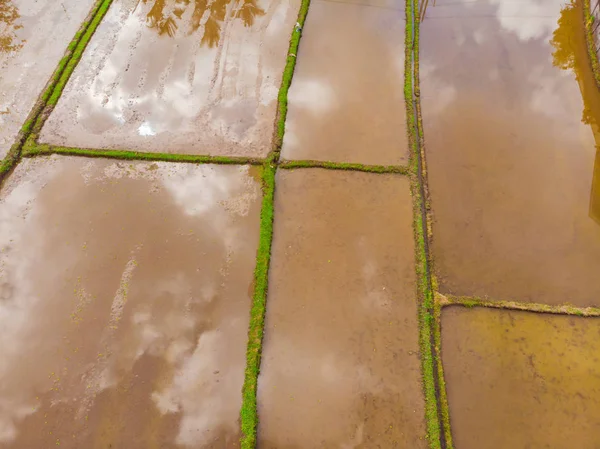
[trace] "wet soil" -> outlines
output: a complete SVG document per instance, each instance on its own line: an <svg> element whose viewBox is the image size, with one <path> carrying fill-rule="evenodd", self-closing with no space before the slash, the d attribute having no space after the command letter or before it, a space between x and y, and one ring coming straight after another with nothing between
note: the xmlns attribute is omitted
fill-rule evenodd
<svg viewBox="0 0 600 449"><path fill-rule="evenodd" d="M4 157L14 142L20 129L67 48L92 6L94 0L63 0L59 2L54 0L0 0L0 158Z"/></svg>
<svg viewBox="0 0 600 449"><path fill-rule="evenodd" d="M300 0L245 0L238 2L223 0L208 3L200 0L177 2L173 0L116 0L98 29L66 88L60 101L41 133L41 141L61 145L94 148L125 148L153 152L248 156L265 156L271 148L277 98L291 33L297 17Z"/></svg>
<svg viewBox="0 0 600 449"><path fill-rule="evenodd" d="M600 305L600 280L599 166L594 135L596 131L598 91L594 85L585 46L580 3L564 4L563 0L508 2L497 0L464 1L430 7L421 30L421 93L430 187L434 217L432 249L441 292L555 304L569 302L582 306Z"/></svg>
<svg viewBox="0 0 600 449"><path fill-rule="evenodd" d="M9 449L59 447L74 448L226 448L239 446L239 418L250 304L248 289L252 281L257 242L260 189L245 167L222 167L175 164L115 162L60 157L23 160L0 194L0 446Z"/></svg>
<svg viewBox="0 0 600 449"><path fill-rule="evenodd" d="M596 449L600 438L600 320L593 318L583 318L475 308L470 310L458 307L448 307L442 313L442 353L455 447L462 449L535 448L570 449Z"/></svg>
<svg viewBox="0 0 600 449"><path fill-rule="evenodd" d="M426 448L422 390L420 380L412 223L412 207L408 179L400 176L304 169L295 171L278 171L277 178L275 227L263 356L259 381L259 447L280 449L330 447L353 448Z"/></svg>
<svg viewBox="0 0 600 449"><path fill-rule="evenodd" d="M405 164L408 159L405 106L403 90L404 68L404 1L398 0L374 1L367 2L315 0L311 4L304 30L293 81L289 93L289 106L282 152L283 159L308 159L371 164Z"/></svg>

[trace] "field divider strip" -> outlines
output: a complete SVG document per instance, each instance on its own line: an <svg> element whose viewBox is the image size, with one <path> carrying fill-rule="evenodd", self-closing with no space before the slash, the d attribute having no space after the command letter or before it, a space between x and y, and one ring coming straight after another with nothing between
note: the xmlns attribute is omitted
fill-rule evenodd
<svg viewBox="0 0 600 449"><path fill-rule="evenodd" d="M41 113L37 118L30 135L26 144L37 143L39 134L45 122L58 102L66 85L80 60L87 46L112 3L114 0L100 0L99 4L94 14L85 30L73 49L72 54L53 89Z"/></svg>
<svg viewBox="0 0 600 449"><path fill-rule="evenodd" d="M567 303L559 305L551 305L539 303L535 303L501 300L492 300L485 298L449 295L444 295L438 292L436 295L436 301L442 308L453 305L460 306L467 308L479 307L540 313L586 317L600 317L600 308L592 307L578 307Z"/></svg>
<svg viewBox="0 0 600 449"><path fill-rule="evenodd" d="M441 314L435 303L434 293L437 283L433 274L429 245L431 238L431 223L429 194L427 184L427 174L420 104L419 71L419 40L420 20L416 13L416 0L406 0L405 63L405 81L404 92L406 104L407 126L411 155L410 167L411 171L411 191L413 199L413 225L415 236L415 251L417 282L419 325L419 343L421 355L422 377L425 400L425 419L428 443L431 449L453 449L453 444L450 429L449 412L446 396L442 362L440 357L441 343L439 318Z"/></svg>
<svg viewBox="0 0 600 449"><path fill-rule="evenodd" d="M262 165L262 185L263 197L260 220L260 235L254 277L254 289L252 305L250 315L244 384L242 390L242 404L240 412L241 432L241 449L254 449L257 445L257 436L259 421L257 406L257 392L262 352L267 301L269 271L273 236L274 216L275 179L285 130L288 102L288 92L291 85L297 59L300 40L310 4L310 0L302 0L299 10L297 22L291 34L285 67L279 92L272 149L267 159Z"/></svg>
<svg viewBox="0 0 600 449"><path fill-rule="evenodd" d="M113 149L115 150L66 147L36 144L24 149L23 157L32 157L56 154L60 155L71 156L95 158L104 158L121 160L158 161L187 163L208 164L235 165L262 165L267 160L263 158L218 156L169 153L158 153L142 152L124 149Z"/></svg>
<svg viewBox="0 0 600 449"><path fill-rule="evenodd" d="M441 303L436 300L434 295L434 320L433 329L435 349L438 359L437 368L437 372L439 388L438 391L443 430L445 435L446 447L451 449L453 446L453 442L450 424L450 414L446 388L445 378L442 358L441 353L441 347L442 343L441 336L441 317L442 307Z"/></svg>
<svg viewBox="0 0 600 449"><path fill-rule="evenodd" d="M66 49L64 54L27 117L19 132L15 141L0 164L0 182L2 182L20 160L23 147L27 145L38 127L41 128L45 119L41 119L50 101L61 82L66 71L71 70L75 67L71 64L88 32L96 20L101 20L113 0L97 0Z"/></svg>
<svg viewBox="0 0 600 449"><path fill-rule="evenodd" d="M257 441L258 416L257 407L257 390L261 359L268 286L268 280L273 232L274 210L275 177L276 169L275 165L263 164L261 177L263 196L260 218L260 235L254 275L254 288L249 327L246 360L245 377L242 392L242 405L240 413L241 429L242 433L241 444L241 449L252 449L256 447Z"/></svg>
<svg viewBox="0 0 600 449"><path fill-rule="evenodd" d="M302 0L298 15L298 19L291 36L290 43L287 55L286 65L283 73L281 86L278 95L278 101L272 152L274 162L278 163L285 132L285 124L287 116L288 104L288 94L292 81L298 55L299 45L304 25L310 4L310 0Z"/></svg>
<svg viewBox="0 0 600 449"><path fill-rule="evenodd" d="M30 158L55 154L69 156L116 159L120 160L161 161L206 164L247 165L262 165L268 161L279 168L292 170L293 169L318 168L332 170L352 171L379 174L394 174L407 175L411 173L409 167L392 165L373 165L326 161L302 160L289 160L274 162L271 156L265 158L255 157L206 155L187 153L183 154L175 153L146 152L127 149L103 149L68 147L45 144L30 143L23 148L22 157Z"/></svg>
<svg viewBox="0 0 600 449"><path fill-rule="evenodd" d="M371 165L356 163L333 162L327 161L305 160L287 160L283 161L280 161L278 165L280 169L293 169L316 168L335 170L355 171L379 174L400 174L405 175L409 174L409 168L405 166L383 165Z"/></svg>

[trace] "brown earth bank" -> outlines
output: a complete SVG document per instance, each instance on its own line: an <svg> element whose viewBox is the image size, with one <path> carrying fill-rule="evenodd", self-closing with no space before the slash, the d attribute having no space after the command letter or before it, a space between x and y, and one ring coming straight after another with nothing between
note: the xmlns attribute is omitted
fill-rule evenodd
<svg viewBox="0 0 600 449"><path fill-rule="evenodd" d="M54 157L24 160L9 179L0 196L0 447L14 449L59 447L74 448L222 448L239 446L239 415L251 297L248 292L252 280L259 228L260 189L249 167L194 166L181 164L117 162Z"/></svg>

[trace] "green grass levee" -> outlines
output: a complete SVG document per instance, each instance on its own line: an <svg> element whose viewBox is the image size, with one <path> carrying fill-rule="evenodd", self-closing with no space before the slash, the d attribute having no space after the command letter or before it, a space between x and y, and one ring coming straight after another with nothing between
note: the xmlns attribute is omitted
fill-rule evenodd
<svg viewBox="0 0 600 449"><path fill-rule="evenodd" d="M72 51L71 56L65 63L64 70L62 70L53 89L50 93L43 111L37 118L31 134L29 138L37 142L38 135L46 120L54 107L58 102L67 83L80 60L87 46L100 23L106 14L113 0L100 0L97 5L91 18L88 23L87 27L83 30L80 38L77 42L73 42L70 48Z"/></svg>
<svg viewBox="0 0 600 449"><path fill-rule="evenodd" d="M486 298L446 295L437 294L437 302L443 307L455 305L468 308L481 307L541 313L567 315L585 317L600 317L600 308L594 307L578 307L568 303L557 305L501 300L493 300Z"/></svg>
<svg viewBox="0 0 600 449"><path fill-rule="evenodd" d="M287 56L287 60L282 77L282 83L278 95L278 104L276 120L276 126L274 140L274 152L276 156L275 161L278 161L285 130L285 123L287 115L288 105L288 92L293 78L302 31L308 12L310 0L302 0L299 12L297 23L291 35L289 48Z"/></svg>
<svg viewBox="0 0 600 449"><path fill-rule="evenodd" d="M202 155L171 153L159 153L141 152L123 149L94 149L54 146L45 144L35 144L29 145L29 143L23 148L23 157L31 157L55 154L95 158L103 158L124 160L157 161L186 163L232 165L263 165L266 160L261 158L218 156Z"/></svg>
<svg viewBox="0 0 600 449"><path fill-rule="evenodd" d="M408 136L411 153L410 165L414 220L413 224L415 239L415 261L416 265L419 321L419 343L421 355L422 377L425 401L425 419L428 443L431 449L452 449L452 441L443 375L443 368L440 357L441 344L440 329L440 311L435 304L431 259L429 254L430 222L426 163L425 158L422 123L420 115L419 90L419 30L420 20L418 16L416 0L406 0L405 65L404 96L405 94Z"/></svg>
<svg viewBox="0 0 600 449"><path fill-rule="evenodd" d="M113 0L97 0L88 15L71 41L59 63L21 128L15 141L6 156L0 164L0 183L20 160L23 146L29 139L36 139L32 134L43 125L46 108L51 100L55 96L57 91L62 91L61 83L65 83L72 72L96 27Z"/></svg>
<svg viewBox="0 0 600 449"><path fill-rule="evenodd" d="M260 367L268 285L268 279L273 231L275 177L276 165L267 163L262 166L262 184L263 196L260 220L260 236L254 276L254 290L251 310L246 358L245 376L242 393L242 405L240 414L242 435L241 447L245 449L256 447L258 421L257 410L257 386Z"/></svg>
<svg viewBox="0 0 600 449"><path fill-rule="evenodd" d="M268 277L270 262L273 233L274 211L275 177L285 130L285 122L287 115L288 93L293 77L300 40L310 4L310 0L302 0L299 11L297 23L292 31L286 63L278 96L278 102L276 118L276 127L273 139L273 146L269 156L262 168L262 182L263 198L260 221L260 236L255 269L253 303L252 303L248 336L245 376L242 392L242 403L240 415L242 437L241 438L241 449L254 449L257 444L257 433L259 420L257 408L257 390L261 359L268 289Z"/></svg>
<svg viewBox="0 0 600 449"><path fill-rule="evenodd" d="M388 174L393 173L405 175L409 173L409 168L402 166L369 165L354 163L348 163L324 161L306 160L287 160L279 162L278 167L284 169L321 168L335 170L355 171L380 174Z"/></svg>

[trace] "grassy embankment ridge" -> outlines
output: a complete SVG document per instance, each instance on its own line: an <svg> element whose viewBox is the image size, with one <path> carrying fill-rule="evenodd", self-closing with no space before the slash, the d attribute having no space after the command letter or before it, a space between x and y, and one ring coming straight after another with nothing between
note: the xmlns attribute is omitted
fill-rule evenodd
<svg viewBox="0 0 600 449"><path fill-rule="evenodd" d="M0 183L9 174L19 161L26 145L35 133L36 127L39 123L43 124L44 111L57 95L57 91L61 92L64 85L90 39L98 24L102 19L113 0L97 0L92 9L69 44L59 63L21 128L14 143L5 157L0 164Z"/></svg>

